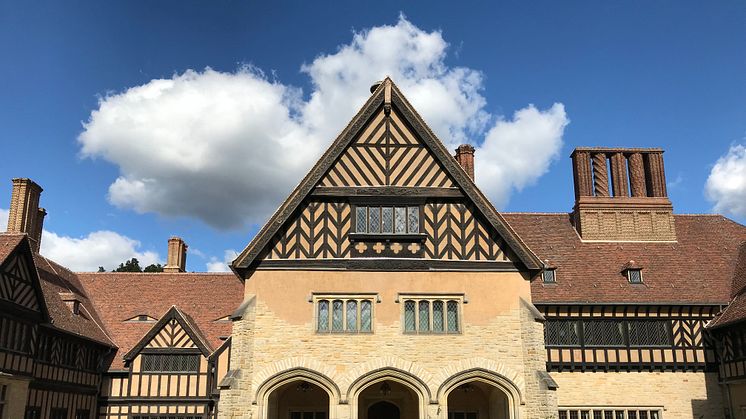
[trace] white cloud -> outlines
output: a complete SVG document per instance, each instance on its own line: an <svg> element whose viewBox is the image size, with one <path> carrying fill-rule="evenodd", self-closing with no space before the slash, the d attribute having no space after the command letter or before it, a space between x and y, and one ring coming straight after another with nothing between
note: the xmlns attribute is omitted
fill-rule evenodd
<svg viewBox="0 0 746 419"><path fill-rule="evenodd" d="M543 174L562 143L562 129L568 122L561 103L543 112L531 106L517 112L511 121L488 113L483 95L484 76L478 70L445 65L448 45L439 31L425 32L401 16L395 25L385 25L354 33L351 42L302 66L302 71L310 77L312 89L306 101L300 90L268 78L258 69L246 65L235 72L201 71L190 70L167 79L159 79L101 98L79 137L82 157L104 158L118 166L121 174L109 187L109 201L119 207L169 216L194 216L215 227L225 229L263 221L296 184L364 102L372 82L389 74L449 149L467 141L478 146L486 134L483 147L478 148L478 181L498 206L504 204L513 188L520 189Z"/></svg>
<svg viewBox="0 0 746 419"><path fill-rule="evenodd" d="M710 201L714 202L714 211L726 213L739 216L746 216L746 145L732 145L726 155L720 157L714 165L706 182L705 189L706 196Z"/></svg>
<svg viewBox="0 0 746 419"><path fill-rule="evenodd" d="M0 208L0 232L5 232L7 229L7 225L9 214L9 210Z"/></svg>
<svg viewBox="0 0 746 419"><path fill-rule="evenodd" d="M482 145L475 150L475 177L479 186L490 198L497 207L505 205L513 188L519 190L533 183L548 170L550 163L557 157L562 145L562 137L565 126L569 123L563 105L557 103L544 112L531 105L514 113L512 120L498 120L488 132Z"/></svg>
<svg viewBox="0 0 746 419"><path fill-rule="evenodd" d="M207 271L210 272L229 272L230 270L228 266L238 255L238 251L231 249L225 250L223 260L219 260L217 257L211 257L209 262L206 263Z"/></svg>
<svg viewBox="0 0 746 419"><path fill-rule="evenodd" d="M141 244L140 242L112 231L99 231L93 232L84 237L78 238L66 236L60 236L44 229L40 253L46 257L74 271L96 271L100 265L110 271L126 260L137 258L141 267L162 261L156 252L140 250Z"/></svg>

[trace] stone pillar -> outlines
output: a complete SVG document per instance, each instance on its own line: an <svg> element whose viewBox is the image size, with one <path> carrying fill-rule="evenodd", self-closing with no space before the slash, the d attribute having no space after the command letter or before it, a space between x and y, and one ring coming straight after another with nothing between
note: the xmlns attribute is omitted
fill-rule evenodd
<svg viewBox="0 0 746 419"><path fill-rule="evenodd" d="M628 161L629 163L629 170L631 186L631 192L633 197L647 197L647 192L645 182L645 172L642 154L640 153L632 153L629 157Z"/></svg>
<svg viewBox="0 0 746 419"><path fill-rule="evenodd" d="M592 160L594 184L594 188L595 196L600 197L608 197L609 195L608 181L607 164L607 158L605 153L592 153Z"/></svg>
<svg viewBox="0 0 746 419"><path fill-rule="evenodd" d="M628 174L627 167L627 161L623 153L617 152L612 154L610 159L611 163L611 174L613 193L614 197L624 197L629 196Z"/></svg>

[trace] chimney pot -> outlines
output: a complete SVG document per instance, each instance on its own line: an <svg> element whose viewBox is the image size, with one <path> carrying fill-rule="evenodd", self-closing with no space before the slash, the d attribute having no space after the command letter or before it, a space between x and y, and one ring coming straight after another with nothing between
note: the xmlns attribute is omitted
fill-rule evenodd
<svg viewBox="0 0 746 419"><path fill-rule="evenodd" d="M39 208L40 195L43 190L40 186L30 179L26 178L12 178L13 186L7 228L7 232L12 233L24 233L28 235L34 252L39 252L44 217L47 213L43 208Z"/></svg>
<svg viewBox="0 0 746 419"><path fill-rule="evenodd" d="M186 264L186 254L188 246L186 244L180 237L171 237L168 241L168 246L167 263L163 270L165 272L172 273L185 272Z"/></svg>
<svg viewBox="0 0 746 419"><path fill-rule="evenodd" d="M456 150L455 158L460 165L471 179L474 180L474 158L475 148L468 144L464 144L459 146Z"/></svg>

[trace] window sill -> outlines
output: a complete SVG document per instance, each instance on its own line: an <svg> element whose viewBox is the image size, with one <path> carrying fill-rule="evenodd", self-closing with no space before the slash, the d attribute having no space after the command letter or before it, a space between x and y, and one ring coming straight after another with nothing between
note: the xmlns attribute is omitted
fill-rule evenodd
<svg viewBox="0 0 746 419"><path fill-rule="evenodd" d="M422 233L406 234L394 234L382 233L378 234L374 233L350 233L349 238L351 242L362 241L380 241L411 242L424 242L426 238L426 234Z"/></svg>
<svg viewBox="0 0 746 419"><path fill-rule="evenodd" d="M318 335L326 335L343 336L366 335L371 335L375 333L372 331L316 331L315 334Z"/></svg>

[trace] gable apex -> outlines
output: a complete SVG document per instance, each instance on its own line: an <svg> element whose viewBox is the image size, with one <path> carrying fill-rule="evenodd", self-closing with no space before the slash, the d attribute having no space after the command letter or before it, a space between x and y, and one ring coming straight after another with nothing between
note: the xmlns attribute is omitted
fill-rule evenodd
<svg viewBox="0 0 746 419"><path fill-rule="evenodd" d="M294 212L315 189L320 186L320 182L349 147L382 111L384 115L395 114L409 127L416 137L433 157L433 164L437 164L456 188L460 189L484 217L488 223L506 243L524 267L530 271L538 272L543 264L521 240L489 201L476 186L473 181L418 114L393 82L388 76L373 92L371 96L314 166L247 246L231 264L231 269L243 279L263 250Z"/></svg>

